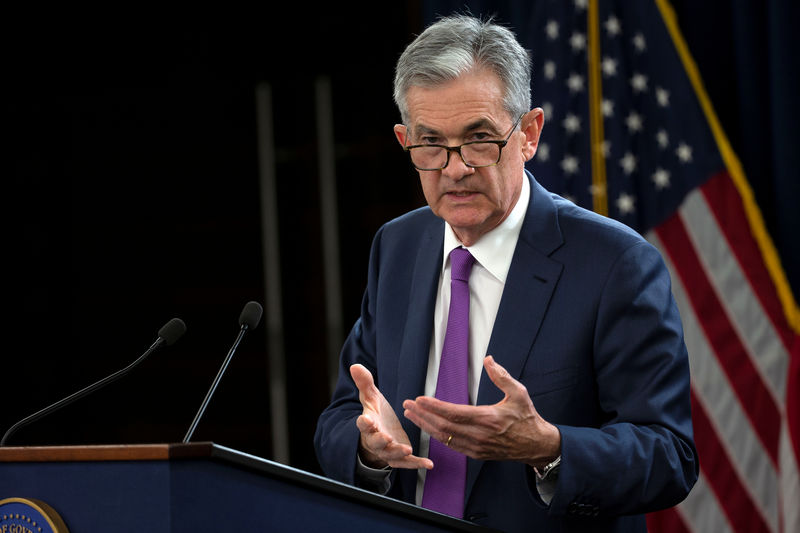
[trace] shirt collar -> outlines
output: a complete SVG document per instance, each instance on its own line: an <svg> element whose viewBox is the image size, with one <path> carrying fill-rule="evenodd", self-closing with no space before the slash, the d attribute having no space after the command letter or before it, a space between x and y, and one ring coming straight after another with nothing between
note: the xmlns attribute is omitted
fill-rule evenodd
<svg viewBox="0 0 800 533"><path fill-rule="evenodd" d="M530 184L527 176L523 176L523 181L519 199L509 215L501 224L484 235L473 245L467 248L476 260L480 264L491 274L504 284L507 276L530 199ZM462 246L449 223L445 222L444 242L443 271L447 263L450 252L456 248Z"/></svg>

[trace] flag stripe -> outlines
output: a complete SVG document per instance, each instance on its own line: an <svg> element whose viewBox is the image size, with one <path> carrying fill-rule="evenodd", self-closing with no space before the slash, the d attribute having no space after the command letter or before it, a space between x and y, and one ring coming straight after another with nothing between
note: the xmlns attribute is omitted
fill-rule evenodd
<svg viewBox="0 0 800 533"><path fill-rule="evenodd" d="M695 485L685 501L675 508L688 526L691 531L702 533L710 532L719 533L731 533L733 529L722 509L704 474L701 472Z"/></svg>
<svg viewBox="0 0 800 533"><path fill-rule="evenodd" d="M783 345L784 350L788 352L793 341L793 332L777 296L773 280L761 258L761 254L745 215L741 197L726 173L721 173L709 180L702 188L703 194L743 271L753 288L764 310L769 317Z"/></svg>
<svg viewBox="0 0 800 533"><path fill-rule="evenodd" d="M787 382L786 407L786 413L789 437L792 442L793 446L795 465L800 464L800 335L796 335L792 349ZM800 501L800 490L796 493ZM798 522L798 530L800 530L800 522Z"/></svg>
<svg viewBox="0 0 800 533"><path fill-rule="evenodd" d="M647 525L648 533L692 533L692 531L687 525L683 517L677 511L675 507L652 513L647 516Z"/></svg>
<svg viewBox="0 0 800 533"><path fill-rule="evenodd" d="M776 405L782 404L786 389L786 378L789 356L776 331L766 314L759 298L743 273L739 263L734 258L738 249L729 245L718 219L711 215L709 198L714 195L707 192L705 184L701 189L690 192L680 210L681 216L686 222L685 227L717 293L746 349L748 355L764 381Z"/></svg>
<svg viewBox="0 0 800 533"><path fill-rule="evenodd" d="M711 482L711 487L735 531L746 533L776 531L768 526L762 511L749 496L741 481L736 475L728 455L713 428L704 405L692 390L692 408L697 449L701 458L700 465L703 472Z"/></svg>
<svg viewBox="0 0 800 533"><path fill-rule="evenodd" d="M800 469L798 465L797 457L794 452L787 427L785 426L781 436L780 451L781 485L781 508L782 530L787 532L794 531L800 531L800 505L797 500L800 493Z"/></svg>
<svg viewBox="0 0 800 533"><path fill-rule="evenodd" d="M680 277L677 273L664 244L653 231L646 236L661 252L672 278L672 291L681 315L684 328L684 335L690 359L692 384L692 389L706 409L706 413L714 431L730 458L730 463L739 479L747 480L745 487L751 497L764 511L775 528L778 511L778 474L753 428L749 423L738 397L732 389L728 380L705 335ZM718 531L702 528L698 531ZM696 507L696 511L703 511L702 507ZM701 464L706 459L701 454ZM698 490L696 486L692 491Z"/></svg>
<svg viewBox="0 0 800 533"><path fill-rule="evenodd" d="M710 343L735 392L740 399L745 412L771 459L777 466L777 447L781 418L779 410L747 354L738 335L731 325L726 312L705 275L704 269L692 247L681 217L674 215L657 228L656 232L664 244L674 266L683 283L691 303Z"/></svg>

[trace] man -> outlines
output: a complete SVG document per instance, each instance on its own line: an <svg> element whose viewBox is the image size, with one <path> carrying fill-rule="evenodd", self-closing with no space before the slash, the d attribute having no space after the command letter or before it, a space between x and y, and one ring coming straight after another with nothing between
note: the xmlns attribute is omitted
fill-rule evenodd
<svg viewBox="0 0 800 533"><path fill-rule="evenodd" d="M407 214L381 227L373 244L361 315L343 346L339 379L331 404L320 417L314 444L321 465L328 476L467 520L508 531L645 531L644 513L679 503L695 483L698 467L691 426L688 363L679 316L671 296L668 274L656 250L631 229L582 209L544 190L523 167L535 154L543 125L543 110L530 108L530 60L509 29L460 15L438 21L419 36L404 52L397 65L394 94L404 122L393 130L418 171L428 207Z"/></svg>

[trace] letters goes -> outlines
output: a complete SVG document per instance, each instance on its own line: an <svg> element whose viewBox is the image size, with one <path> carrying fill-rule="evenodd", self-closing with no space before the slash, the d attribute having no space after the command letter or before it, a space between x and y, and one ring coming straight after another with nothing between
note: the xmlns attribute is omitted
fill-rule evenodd
<svg viewBox="0 0 800 533"><path fill-rule="evenodd" d="M13 524L7 525L5 523L0 531L3 533L34 533L30 529L22 525Z"/></svg>

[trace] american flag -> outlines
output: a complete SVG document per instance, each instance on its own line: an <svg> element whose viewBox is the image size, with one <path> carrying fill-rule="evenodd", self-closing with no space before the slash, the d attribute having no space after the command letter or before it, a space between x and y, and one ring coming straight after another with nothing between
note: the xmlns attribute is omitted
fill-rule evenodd
<svg viewBox="0 0 800 533"><path fill-rule="evenodd" d="M579 204L619 220L638 230L662 252L673 279L673 291L683 320L691 367L693 420L701 470L700 480L680 506L647 516L650 531L743 531L800 532L800 483L798 479L800 435L800 315L740 165L720 127L667 0L540 0L516 11L509 22L534 60L533 101L544 109L546 120L538 152L528 168L545 187Z"/></svg>

